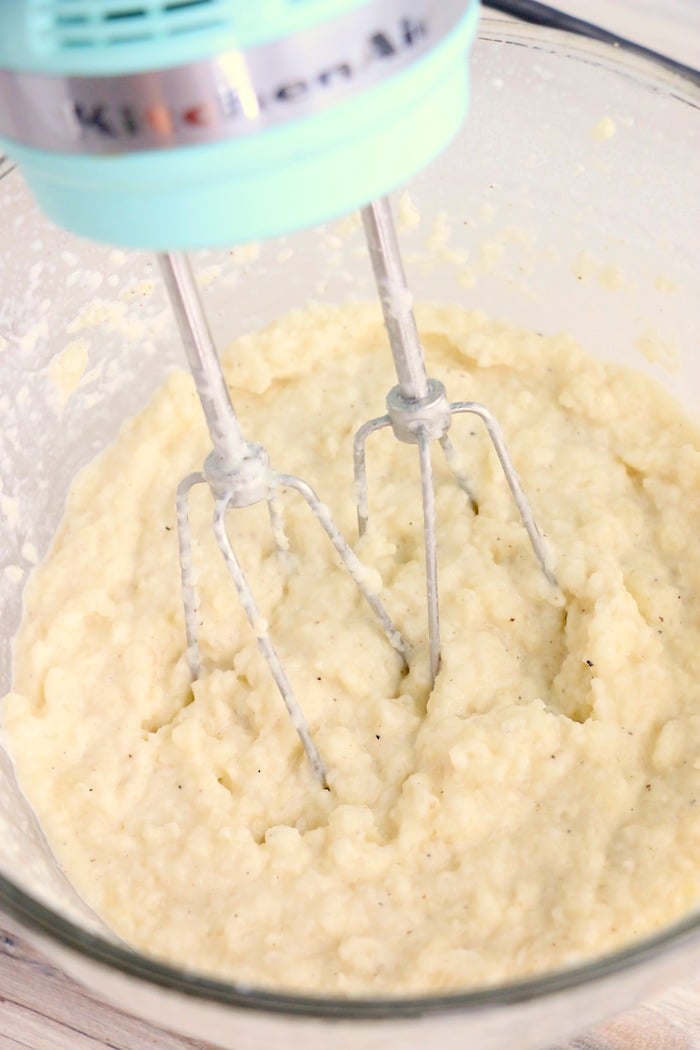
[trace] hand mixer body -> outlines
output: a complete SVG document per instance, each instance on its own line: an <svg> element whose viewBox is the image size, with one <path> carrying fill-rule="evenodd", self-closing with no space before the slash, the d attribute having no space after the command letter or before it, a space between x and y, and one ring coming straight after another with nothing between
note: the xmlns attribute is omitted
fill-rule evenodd
<svg viewBox="0 0 700 1050"><path fill-rule="evenodd" d="M0 141L19 164L42 209L57 223L87 237L128 247L168 250L228 245L279 234L345 213L403 183L437 154L457 131L467 107L469 86L466 54L475 32L478 13L475 0L217 0L70 0L4 0L0 5Z"/></svg>

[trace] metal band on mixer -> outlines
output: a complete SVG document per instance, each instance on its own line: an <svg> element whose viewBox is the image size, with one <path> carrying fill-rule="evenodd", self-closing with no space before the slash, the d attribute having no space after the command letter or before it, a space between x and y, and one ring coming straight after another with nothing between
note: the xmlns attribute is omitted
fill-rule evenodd
<svg viewBox="0 0 700 1050"><path fill-rule="evenodd" d="M231 50L205 60L151 72L109 76L60 76L0 70L0 135L26 146L63 153L112 154L210 143L237 138L317 113L391 77L441 44L471 8L476 8L475 0L380 0L354 9L330 21L245 51Z"/></svg>

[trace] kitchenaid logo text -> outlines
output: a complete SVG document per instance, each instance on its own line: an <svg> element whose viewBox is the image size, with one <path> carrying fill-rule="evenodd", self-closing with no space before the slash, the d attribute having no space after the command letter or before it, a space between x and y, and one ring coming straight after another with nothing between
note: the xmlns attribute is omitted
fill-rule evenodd
<svg viewBox="0 0 700 1050"><path fill-rule="evenodd" d="M478 0L366 0L317 25L313 25L288 38L272 40L244 51L232 50L176 67L122 75L75 75L34 73L0 68L0 135L31 148L67 153L105 155L226 141L309 117L416 67L420 59L433 53L437 62L441 45L451 38L466 49L476 27ZM452 47L444 71L459 57ZM424 76L417 71L414 82L417 89Z"/></svg>
<svg viewBox="0 0 700 1050"><path fill-rule="evenodd" d="M206 65L207 82L202 83L202 72L196 80L196 92L193 84L183 86L181 71L167 71L163 74L149 74L137 85L138 76L129 79L130 91L119 90L124 78L116 78L110 82L110 90L95 100L95 90L90 91L90 101L72 98L65 110L73 137L118 141L143 137L168 139L184 132L219 128L237 123L255 122L270 123L292 113L294 107L312 110L334 96L348 93L349 87L378 79L408 56L417 55L431 45L431 26L427 17L401 17L392 29L376 30L363 37L353 56L322 65L308 76L273 79L264 67L260 77L241 60L242 56L222 56ZM273 80L266 88L255 80ZM168 90L167 77L173 77L172 90ZM100 81L96 79L90 85L100 90Z"/></svg>

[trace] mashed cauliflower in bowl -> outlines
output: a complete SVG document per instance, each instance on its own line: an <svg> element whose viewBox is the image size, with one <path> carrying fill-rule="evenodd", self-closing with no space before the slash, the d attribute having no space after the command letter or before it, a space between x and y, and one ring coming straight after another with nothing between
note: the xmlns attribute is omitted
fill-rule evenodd
<svg viewBox="0 0 700 1050"><path fill-rule="evenodd" d="M204 671L193 687L189 681L181 607L173 495L178 479L201 463L209 444L191 379L176 373L100 458L77 476L52 553L32 578L17 646L14 689L3 701L3 723L19 779L64 870L83 898L126 942L168 963L263 988L356 995L449 992L530 977L605 954L684 916L700 896L699 743L700 559L693 541L700 524L700 434L658 386L642 376L589 358L568 339L518 331L455 307L431 307L418 312L429 365L456 398L463 391L494 409L555 557L561 600L542 576L481 423L457 416L452 431L478 502L478 514L445 470L437 479L443 666L432 693L426 687L421 513L414 455L387 432L369 450L371 528L356 549L383 580L383 598L414 649L407 675L300 499L283 499L294 564L281 567L261 507L230 513L230 530L329 771L330 792L315 781L213 543L209 492L198 494L193 512ZM309 479L352 533L351 435L391 383L391 365L376 307L298 312L233 345L227 361L245 431L266 443L274 463Z"/></svg>

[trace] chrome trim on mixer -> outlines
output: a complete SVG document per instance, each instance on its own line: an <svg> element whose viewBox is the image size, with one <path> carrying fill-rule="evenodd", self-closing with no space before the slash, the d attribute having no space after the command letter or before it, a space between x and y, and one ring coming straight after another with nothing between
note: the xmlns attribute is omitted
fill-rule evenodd
<svg viewBox="0 0 700 1050"><path fill-rule="evenodd" d="M242 51L234 49L201 61L155 71L114 76L62 76L0 70L0 135L25 146L64 153L109 154L211 143L240 137L316 113L390 78L440 45L469 11L476 8L476 0L376 0L307 30Z"/></svg>

